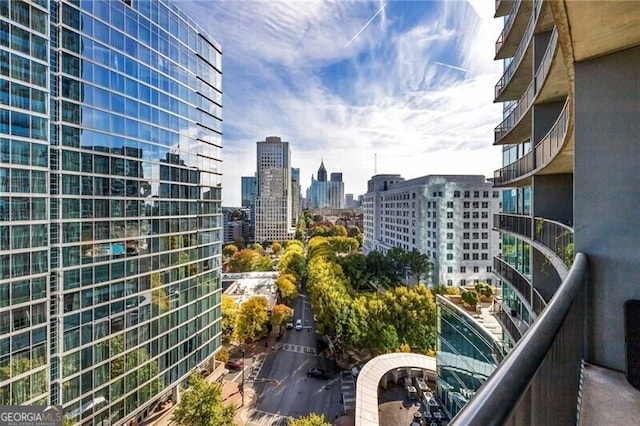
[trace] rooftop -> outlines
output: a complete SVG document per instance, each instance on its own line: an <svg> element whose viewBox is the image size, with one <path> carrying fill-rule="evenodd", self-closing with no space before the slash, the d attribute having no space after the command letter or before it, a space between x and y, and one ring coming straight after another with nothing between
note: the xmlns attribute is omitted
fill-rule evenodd
<svg viewBox="0 0 640 426"><path fill-rule="evenodd" d="M234 299L238 306L253 296L262 296L266 298L269 310L277 303L277 288L274 282L279 277L279 272L260 272L232 273L222 274L224 294Z"/></svg>

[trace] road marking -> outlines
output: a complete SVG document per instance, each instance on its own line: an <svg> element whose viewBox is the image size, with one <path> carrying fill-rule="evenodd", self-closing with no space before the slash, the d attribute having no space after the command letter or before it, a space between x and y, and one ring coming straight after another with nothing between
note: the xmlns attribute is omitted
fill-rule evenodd
<svg viewBox="0 0 640 426"><path fill-rule="evenodd" d="M350 371L342 371L341 376L340 374L342 393L343 404L344 415L350 410L355 410L355 381Z"/></svg>
<svg viewBox="0 0 640 426"><path fill-rule="evenodd" d="M257 410L252 411L251 417L248 423L247 422L248 426L287 426L289 417L274 413L271 413L255 409Z"/></svg>

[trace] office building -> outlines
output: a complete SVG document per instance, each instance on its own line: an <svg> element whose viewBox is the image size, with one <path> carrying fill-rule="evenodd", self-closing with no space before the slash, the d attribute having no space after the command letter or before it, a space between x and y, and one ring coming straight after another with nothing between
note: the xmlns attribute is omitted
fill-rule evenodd
<svg viewBox="0 0 640 426"><path fill-rule="evenodd" d="M292 168L291 172L292 192L292 225L293 227L297 226L297 222L301 212L302 212L302 201L300 177L300 168Z"/></svg>
<svg viewBox="0 0 640 426"><path fill-rule="evenodd" d="M312 175L311 184L308 190L307 196L308 200L308 208L313 209L340 209L344 208L344 183L342 180L342 173L331 173L330 180L327 181L327 171L322 160L317 173L317 181Z"/></svg>
<svg viewBox="0 0 640 426"><path fill-rule="evenodd" d="M241 176L241 204L242 208L248 209L247 224L248 228L245 234L245 243L251 243L255 241L255 207L256 191L257 179L255 175L253 176Z"/></svg>
<svg viewBox="0 0 640 426"><path fill-rule="evenodd" d="M364 252L379 251L384 253L395 246L408 251L416 250L429 256L434 267L427 283L461 286L484 282L491 284L496 283L492 270L492 258L499 253L498 235L490 226L492 215L500 211L499 193L493 190L490 182L480 175L432 175L406 180L399 175L374 175L369 182L364 204L364 239L363 248Z"/></svg>
<svg viewBox="0 0 640 426"><path fill-rule="evenodd" d="M283 142L280 137L271 136L262 141L257 141L257 171L255 227L255 242L287 241L294 238L295 229L292 217L293 211L292 207L291 154L289 142Z"/></svg>
<svg viewBox="0 0 640 426"><path fill-rule="evenodd" d="M172 3L161 1L38 1L0 1L0 232L0 405L62 405L66 418L85 425L139 423L169 394L177 400L178 388L198 365L212 368L214 355L220 345L221 159L221 47Z"/></svg>
<svg viewBox="0 0 640 426"><path fill-rule="evenodd" d="M494 259L494 269L502 282L504 315L498 317L515 346L493 375L453 421L452 425L485 424L635 424L640 414L640 332L638 326L640 311L627 301L640 299L640 263L638 255L640 221L637 208L640 203L637 145L640 86L640 3L632 1L496 1L496 17L504 18L504 27L496 43L495 58L504 61L504 74L495 86L495 101L504 103L504 119L495 129L495 144L503 147L503 167L495 172L495 187L513 187L503 192L503 213L496 216L493 225L502 235L502 255Z"/></svg>

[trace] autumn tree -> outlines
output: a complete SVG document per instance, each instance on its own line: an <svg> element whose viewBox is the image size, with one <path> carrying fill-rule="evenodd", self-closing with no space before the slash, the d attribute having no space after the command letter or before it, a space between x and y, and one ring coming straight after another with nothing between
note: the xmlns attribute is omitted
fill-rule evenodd
<svg viewBox="0 0 640 426"><path fill-rule="evenodd" d="M238 251L238 247L236 245L232 244L228 244L223 247L222 252L223 256L227 257L231 257L235 255Z"/></svg>
<svg viewBox="0 0 640 426"><path fill-rule="evenodd" d="M422 253L415 249L411 251L406 253L406 264L410 273L414 279L414 283L419 283L424 276L431 270L432 266L431 260L428 255Z"/></svg>
<svg viewBox="0 0 640 426"><path fill-rule="evenodd" d="M193 373L188 378L189 388L183 392L180 401L174 411L172 417L173 422L180 426L233 426L237 408L234 405L224 406L222 398L222 388L219 383L206 381L197 374Z"/></svg>
<svg viewBox="0 0 640 426"><path fill-rule="evenodd" d="M235 300L229 296L223 294L221 300L222 326L222 336L226 338L231 338L234 334L234 329L238 313L238 309Z"/></svg>
<svg viewBox="0 0 640 426"><path fill-rule="evenodd" d="M294 244L288 244L286 249L281 257L277 267L281 274L293 274L295 277L295 283L298 283L306 273L306 260L304 256L304 249Z"/></svg>
<svg viewBox="0 0 640 426"><path fill-rule="evenodd" d="M254 341L263 337L266 333L269 320L267 310L267 299L261 296L253 296L241 304L238 311L236 319L234 333L238 341Z"/></svg>
<svg viewBox="0 0 640 426"><path fill-rule="evenodd" d="M288 426L330 426L331 424L325 419L324 414L311 413L305 416L301 416L297 419L289 418Z"/></svg>
<svg viewBox="0 0 640 426"><path fill-rule="evenodd" d="M293 310L289 307L282 304L278 304L273 307L270 320L272 325L282 326L289 322L291 322L293 317Z"/></svg>
<svg viewBox="0 0 640 426"><path fill-rule="evenodd" d="M282 250L282 246L278 241L274 241L271 246L272 252L273 250L274 255L278 255L281 251Z"/></svg>
<svg viewBox="0 0 640 426"><path fill-rule="evenodd" d="M271 271L273 268L270 258L261 254L254 250L250 249L243 249L235 254L228 263L227 268L227 272L237 272Z"/></svg>
<svg viewBox="0 0 640 426"><path fill-rule="evenodd" d="M259 243L254 243L253 245L252 243L251 249L258 253L262 255L266 254L265 253L263 246Z"/></svg>
<svg viewBox="0 0 640 426"><path fill-rule="evenodd" d="M275 284L278 289L281 298L288 304L290 303L298 297L298 291L296 283L296 277L292 274L282 274L276 279Z"/></svg>

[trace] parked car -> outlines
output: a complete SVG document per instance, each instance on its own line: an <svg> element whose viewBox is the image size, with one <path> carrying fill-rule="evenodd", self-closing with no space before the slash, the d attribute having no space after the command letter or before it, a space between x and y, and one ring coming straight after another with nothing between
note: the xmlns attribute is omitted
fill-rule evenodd
<svg viewBox="0 0 640 426"><path fill-rule="evenodd" d="M324 369L316 368L315 367L308 370L307 375L309 377L320 379L324 379L326 376Z"/></svg>
<svg viewBox="0 0 640 426"><path fill-rule="evenodd" d="M289 330L293 328L294 327L293 322L287 322L285 326L286 329Z"/></svg>
<svg viewBox="0 0 640 426"><path fill-rule="evenodd" d="M303 327L301 318L296 320L295 328L297 331L301 331Z"/></svg>
<svg viewBox="0 0 640 426"><path fill-rule="evenodd" d="M244 366L244 361L240 359L236 360L229 360L225 365L228 369L233 371L237 371L241 370Z"/></svg>

